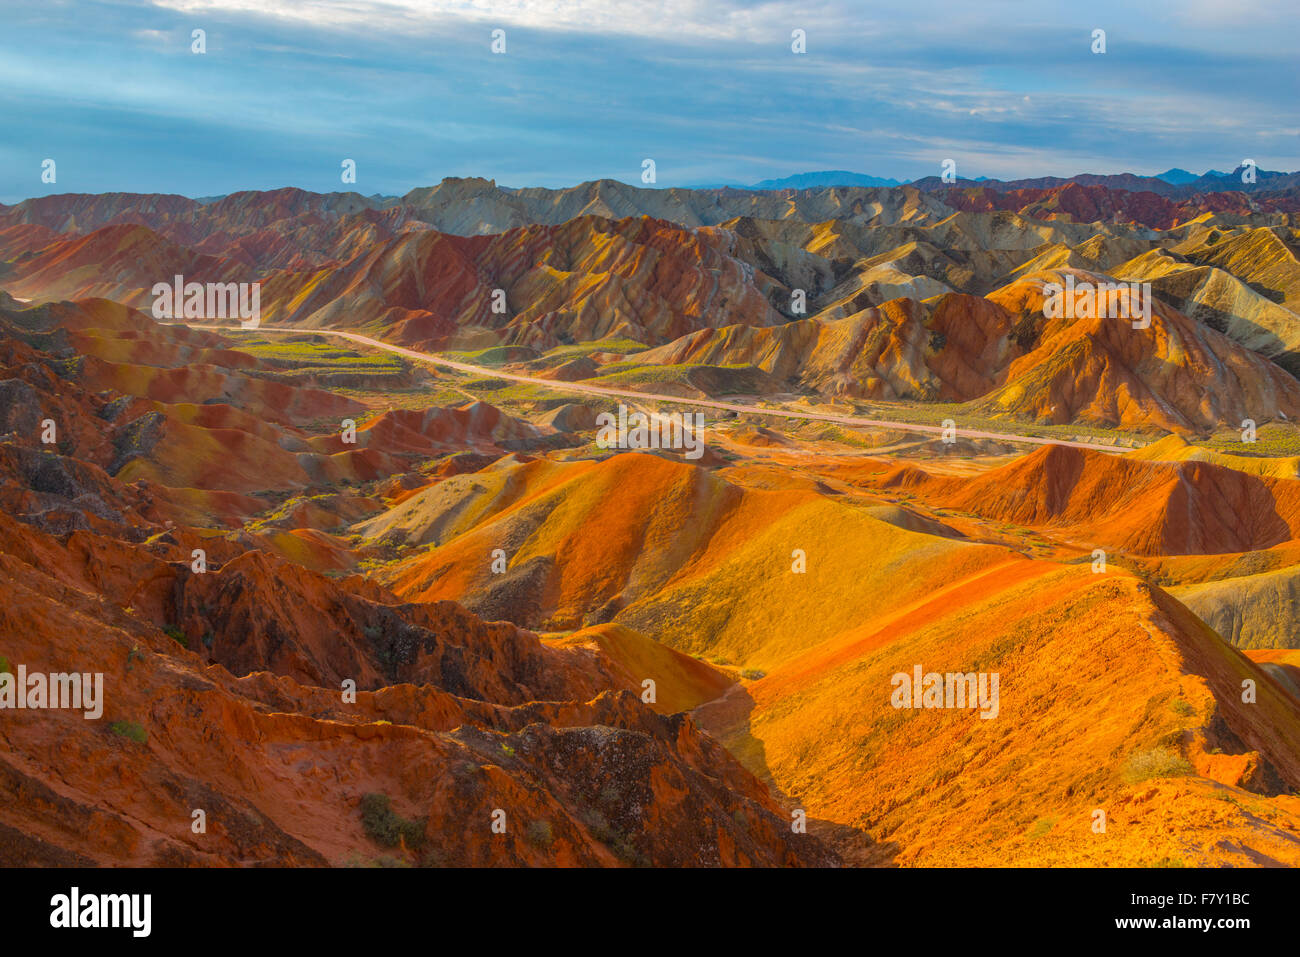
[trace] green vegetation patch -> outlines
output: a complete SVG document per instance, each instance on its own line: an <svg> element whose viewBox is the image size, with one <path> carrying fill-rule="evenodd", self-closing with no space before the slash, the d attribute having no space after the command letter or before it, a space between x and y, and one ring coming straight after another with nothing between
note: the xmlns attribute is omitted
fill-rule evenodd
<svg viewBox="0 0 1300 957"><path fill-rule="evenodd" d="M363 796L361 803L362 824L367 836L383 847L396 847L404 843L408 849L418 849L425 841L424 824L404 818L393 811L389 797L380 793L369 793Z"/></svg>
<svg viewBox="0 0 1300 957"><path fill-rule="evenodd" d="M1169 747L1157 747L1131 755L1123 773L1124 780L1130 784L1152 779L1190 775L1194 773L1194 768L1181 754Z"/></svg>
<svg viewBox="0 0 1300 957"><path fill-rule="evenodd" d="M146 744L148 736L147 731L137 722L118 721L110 724L109 730L114 734L139 744Z"/></svg>

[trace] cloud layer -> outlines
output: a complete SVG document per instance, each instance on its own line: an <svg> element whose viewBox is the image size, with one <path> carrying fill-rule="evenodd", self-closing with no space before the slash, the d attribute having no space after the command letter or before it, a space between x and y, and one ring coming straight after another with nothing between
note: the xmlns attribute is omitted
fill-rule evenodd
<svg viewBox="0 0 1300 957"><path fill-rule="evenodd" d="M1256 1L1216 16L1205 3L1183 4L1162 14L1133 14L1125 3L1059 4L915 2L901 11L836 1L814 5L687 0L665 2L370 0L164 0L158 3L62 3L8 11L0 47L0 109L8 121L0 152L0 198L7 202L49 192L150 191L205 195L286 185L341 190L340 162L357 160L359 192L394 194L453 175L482 175L507 185L563 186L602 176L638 182L643 158L655 158L660 186L713 182L746 183L805 170L841 168L906 179L937 173L944 158L954 158L961 175L1008 178L1093 172L1229 169L1248 156L1268 170L1300 168L1300 81L1294 68L1295 26L1283 5ZM40 183L41 160L58 161L58 183ZM494 55L489 47L493 29L505 30L506 54ZM207 53L191 54L192 30L206 30ZM1091 53L1092 31L1106 29L1107 53ZM807 54L790 51L795 29L806 31Z"/></svg>

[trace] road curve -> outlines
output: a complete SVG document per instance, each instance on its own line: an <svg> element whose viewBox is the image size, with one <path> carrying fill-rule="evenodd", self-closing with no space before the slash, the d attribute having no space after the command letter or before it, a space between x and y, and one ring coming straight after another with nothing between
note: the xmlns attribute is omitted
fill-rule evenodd
<svg viewBox="0 0 1300 957"><path fill-rule="evenodd" d="M328 335L382 350L411 359L476 375L528 384L556 391L645 400L649 399L691 406L730 411L751 415L821 421L858 428L884 428L918 434L942 434L945 430L940 426L782 409L774 409L708 399L698 399L555 380L500 371L398 346L358 334L339 330L269 326L246 329L229 325L197 324L189 328L217 331L273 332ZM1035 445L1058 445L1119 453L1129 452L1130 448L1102 443L1071 441L999 432L964 429L958 427L958 434L963 437Z"/></svg>

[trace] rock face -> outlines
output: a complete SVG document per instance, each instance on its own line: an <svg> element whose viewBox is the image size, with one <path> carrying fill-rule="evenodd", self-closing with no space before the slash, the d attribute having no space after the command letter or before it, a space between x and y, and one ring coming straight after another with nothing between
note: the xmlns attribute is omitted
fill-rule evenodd
<svg viewBox="0 0 1300 957"><path fill-rule="evenodd" d="M454 604L409 605L358 579L337 583L257 553L244 553L195 575L176 551L162 561L143 548L88 534L64 544L5 517L0 520L0 581L8 598L0 615L5 667L104 674L103 718L92 722L77 711L14 711L5 714L0 776L5 834L0 859L5 864L338 864L390 855L424 864L538 864L798 865L835 862L816 840L790 832L789 817L756 780L682 714L661 717L628 690L626 678L591 651L549 649L512 625L484 623ZM360 809L366 794L383 794L413 825L395 850L367 832ZM194 809L205 810L207 833L190 831ZM493 811L506 810L507 831L493 834ZM41 769L58 768L56 784Z"/></svg>

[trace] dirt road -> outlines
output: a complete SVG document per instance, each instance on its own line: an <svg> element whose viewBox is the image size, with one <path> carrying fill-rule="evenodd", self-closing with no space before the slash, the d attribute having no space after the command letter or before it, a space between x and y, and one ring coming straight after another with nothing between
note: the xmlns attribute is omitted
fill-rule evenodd
<svg viewBox="0 0 1300 957"><path fill-rule="evenodd" d="M544 378L505 372L398 346L355 333L325 329L261 326L251 332L318 334L344 339L411 359L480 376L523 383L561 392L607 396L638 400L654 400L690 406L772 417L821 421L857 428L884 428L913 433L941 435L944 431L942 426L785 409L776 409L709 399L687 398L641 391L592 385L579 382L561 382ZM1130 448L1097 442L1081 442L957 427L959 437L1036 445L1059 445L1119 453L1128 452ZM217 325L192 325L191 328L227 332L240 331L236 327Z"/></svg>

